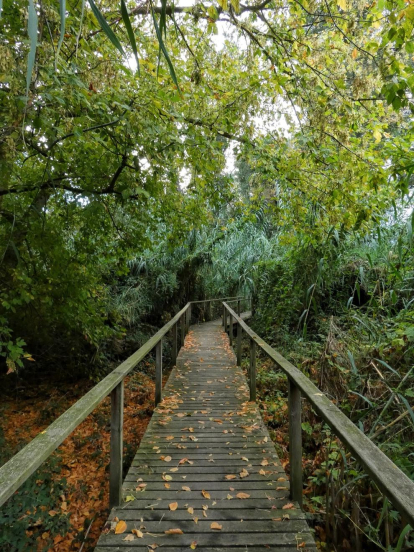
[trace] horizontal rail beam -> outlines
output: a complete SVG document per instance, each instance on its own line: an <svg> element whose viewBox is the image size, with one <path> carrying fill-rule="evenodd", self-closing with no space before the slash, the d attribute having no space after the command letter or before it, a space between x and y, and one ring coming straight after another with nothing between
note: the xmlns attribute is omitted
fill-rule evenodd
<svg viewBox="0 0 414 552"><path fill-rule="evenodd" d="M310 379L263 340L229 307L227 303L222 303L227 311L249 336L263 350L300 390L303 396L307 398L319 416L332 428L334 432L348 448L385 495L408 523L414 528L414 482L407 476L364 434L359 430L355 424L314 385Z"/></svg>
<svg viewBox="0 0 414 552"><path fill-rule="evenodd" d="M217 301L222 302L224 301L231 302L238 300L247 299L247 298L240 296L241 297L237 296L235 297L223 298L211 299L199 300L195 301L191 301L191 304L196 304L213 302Z"/></svg>

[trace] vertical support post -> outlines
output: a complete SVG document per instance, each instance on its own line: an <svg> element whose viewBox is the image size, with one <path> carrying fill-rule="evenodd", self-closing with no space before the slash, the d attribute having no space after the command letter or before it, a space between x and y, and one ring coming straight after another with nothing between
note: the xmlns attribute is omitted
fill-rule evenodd
<svg viewBox="0 0 414 552"><path fill-rule="evenodd" d="M223 304L223 309L222 324L224 328L224 331L226 331L226 309L224 305Z"/></svg>
<svg viewBox="0 0 414 552"><path fill-rule="evenodd" d="M241 303L240 299L238 299L237 304L237 312L239 317L240 317L241 311Z"/></svg>
<svg viewBox="0 0 414 552"><path fill-rule="evenodd" d="M210 301L208 301L208 321L211 321L212 319L212 313L211 308L212 302Z"/></svg>
<svg viewBox="0 0 414 552"><path fill-rule="evenodd" d="M155 379L156 377L155 386L155 407L161 402L162 396L162 337L155 347L156 356L156 360Z"/></svg>
<svg viewBox="0 0 414 552"><path fill-rule="evenodd" d="M191 325L192 308L192 304L190 303L187 310L188 312L188 318L187 333L188 333L190 325Z"/></svg>
<svg viewBox="0 0 414 552"><path fill-rule="evenodd" d="M229 320L229 334L230 346L234 345L233 344L233 317L230 313Z"/></svg>
<svg viewBox="0 0 414 552"><path fill-rule="evenodd" d="M185 314L182 314L180 322L181 322L180 326L181 324L181 347L185 346L184 345L185 337Z"/></svg>
<svg viewBox="0 0 414 552"><path fill-rule="evenodd" d="M289 379L289 396L288 400L289 422L289 449L290 471L290 493L291 499L298 502L301 508L303 503L302 460L302 439L301 416L301 394L300 390L293 381Z"/></svg>
<svg viewBox="0 0 414 552"><path fill-rule="evenodd" d="M178 354L177 345L178 324L178 322L173 325L172 332L172 364L176 366L177 354Z"/></svg>
<svg viewBox="0 0 414 552"><path fill-rule="evenodd" d="M237 325L237 366L241 366L241 351L242 333L242 328L239 322Z"/></svg>
<svg viewBox="0 0 414 552"><path fill-rule="evenodd" d="M124 399L124 380L115 387L111 393L111 418L110 449L110 479L109 502L110 509L119 506L122 500L122 479L123 457L123 421Z"/></svg>
<svg viewBox="0 0 414 552"><path fill-rule="evenodd" d="M250 401L255 402L256 400L256 343L252 338L250 341L250 369L249 373L250 377Z"/></svg>

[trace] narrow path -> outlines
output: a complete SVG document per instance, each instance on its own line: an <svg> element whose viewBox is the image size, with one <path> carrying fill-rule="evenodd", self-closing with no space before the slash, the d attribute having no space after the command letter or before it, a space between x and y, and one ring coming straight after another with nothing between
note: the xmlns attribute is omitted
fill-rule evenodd
<svg viewBox="0 0 414 552"><path fill-rule="evenodd" d="M176 552L194 550L230 552L276 550L280 552L298 550L304 551L317 550L301 509L289 500L289 483L255 404L248 402L249 392L246 380L236 361L220 323L216 321L191 327L174 369L164 389L164 398L155 411L123 486L124 504L113 511L95 550L101 552L116 550ZM115 535L115 528L123 529L126 523L126 531Z"/></svg>

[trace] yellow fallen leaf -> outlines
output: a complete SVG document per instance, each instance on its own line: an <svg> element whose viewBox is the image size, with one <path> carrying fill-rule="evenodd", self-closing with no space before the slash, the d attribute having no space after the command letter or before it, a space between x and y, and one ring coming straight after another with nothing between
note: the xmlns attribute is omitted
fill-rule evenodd
<svg viewBox="0 0 414 552"><path fill-rule="evenodd" d="M194 509L192 507L188 507L187 510L189 514L193 515L194 513Z"/></svg>
<svg viewBox="0 0 414 552"><path fill-rule="evenodd" d="M186 486L182 486L182 490L185 491L189 492L190 491L191 491L190 487Z"/></svg>
<svg viewBox="0 0 414 552"><path fill-rule="evenodd" d="M210 493L204 490L202 490L201 493L202 494L204 498L209 499L211 498L210 494L208 494Z"/></svg>
<svg viewBox="0 0 414 552"><path fill-rule="evenodd" d="M197 542L195 541L193 541L190 546L190 549L195 550L197 547Z"/></svg>
<svg viewBox="0 0 414 552"><path fill-rule="evenodd" d="M237 476L233 474L229 474L225 476L226 481L227 480L231 480L237 478Z"/></svg>
<svg viewBox="0 0 414 552"><path fill-rule="evenodd" d="M121 534L126 531L127 527L127 525L125 521L119 521L116 526L115 529L115 534Z"/></svg>
<svg viewBox="0 0 414 552"><path fill-rule="evenodd" d="M141 531L137 529L133 529L131 532L136 536L139 538L143 538L143 533Z"/></svg>
<svg viewBox="0 0 414 552"><path fill-rule="evenodd" d="M128 534L123 540L124 541L132 541L136 538L131 534Z"/></svg>
<svg viewBox="0 0 414 552"><path fill-rule="evenodd" d="M235 496L240 499L246 499L250 497L250 495L242 492L239 493Z"/></svg>
<svg viewBox="0 0 414 552"><path fill-rule="evenodd" d="M261 466L267 466L269 464L268 460L264 459L261 463Z"/></svg>
<svg viewBox="0 0 414 552"><path fill-rule="evenodd" d="M165 534L174 535L174 534L178 535L179 534L183 534L183 531L181 529L177 528L173 528L165 531Z"/></svg>
<svg viewBox="0 0 414 552"><path fill-rule="evenodd" d="M244 469L239 473L241 474L239 474L241 478L244 478L248 476L249 474L250 473L246 470Z"/></svg>
<svg viewBox="0 0 414 552"><path fill-rule="evenodd" d="M165 456L167 457L163 457L162 460L164 460L166 462L170 462L172 460L171 456Z"/></svg>
<svg viewBox="0 0 414 552"><path fill-rule="evenodd" d="M174 502L169 504L169 508L172 512L173 511L177 510L178 506L178 503L176 502Z"/></svg>
<svg viewBox="0 0 414 552"><path fill-rule="evenodd" d="M216 530L220 530L222 529L222 525L220 525L220 524L216 522L212 522L210 526L212 528L210 529Z"/></svg>
<svg viewBox="0 0 414 552"><path fill-rule="evenodd" d="M167 474L163 474L162 477L165 481L170 481L172 480L172 476L171 476Z"/></svg>

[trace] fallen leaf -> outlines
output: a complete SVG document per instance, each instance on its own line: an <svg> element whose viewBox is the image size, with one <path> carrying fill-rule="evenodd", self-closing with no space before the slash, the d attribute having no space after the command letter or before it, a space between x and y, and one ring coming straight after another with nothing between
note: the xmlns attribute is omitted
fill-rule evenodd
<svg viewBox="0 0 414 552"><path fill-rule="evenodd" d="M197 542L195 541L193 541L190 546L190 549L195 550L197 547Z"/></svg>
<svg viewBox="0 0 414 552"><path fill-rule="evenodd" d="M268 460L264 459L261 463L262 466L267 466L269 464Z"/></svg>
<svg viewBox="0 0 414 552"><path fill-rule="evenodd" d="M131 532L136 536L139 538L143 538L143 533L141 531L137 529L133 529Z"/></svg>
<svg viewBox="0 0 414 552"><path fill-rule="evenodd" d="M250 498L250 495L242 492L239 493L235 496L240 499L245 499Z"/></svg>
<svg viewBox="0 0 414 552"><path fill-rule="evenodd" d="M172 476L171 476L167 474L163 474L162 476L163 480L167 481L171 481L172 480Z"/></svg>
<svg viewBox="0 0 414 552"><path fill-rule="evenodd" d="M220 524L216 522L212 522L210 526L211 529L216 530L220 530L222 529L222 525L220 525Z"/></svg>
<svg viewBox="0 0 414 552"><path fill-rule="evenodd" d="M286 504L283 506L282 505L282 509L293 509L295 508L293 503L290 503Z"/></svg>
<svg viewBox="0 0 414 552"><path fill-rule="evenodd" d="M194 509L192 507L188 507L187 510L189 514L193 515L194 513Z"/></svg>
<svg viewBox="0 0 414 552"><path fill-rule="evenodd" d="M172 512L173 511L177 510L178 506L178 503L176 502L174 502L169 504L169 508Z"/></svg>
<svg viewBox="0 0 414 552"><path fill-rule="evenodd" d="M237 476L233 474L228 474L230 475L226 475L225 478L227 480L231 480L237 478Z"/></svg>
<svg viewBox="0 0 414 552"><path fill-rule="evenodd" d="M125 541L133 541L135 539L134 535L130 534L129 534L122 540Z"/></svg>
<svg viewBox="0 0 414 552"><path fill-rule="evenodd" d="M127 527L127 525L125 521L119 521L116 526L115 529L115 534L121 534L126 531Z"/></svg>
<svg viewBox="0 0 414 552"><path fill-rule="evenodd" d="M241 474L239 474L241 478L244 478L248 476L249 474L249 472L245 469L244 469L239 473Z"/></svg>
<svg viewBox="0 0 414 552"><path fill-rule="evenodd" d="M190 487L186 486L182 486L182 490L185 491L189 492L190 491L191 491Z"/></svg>
<svg viewBox="0 0 414 552"><path fill-rule="evenodd" d="M173 535L174 534L178 535L179 534L183 534L183 532L182 530L178 528L173 528L175 529L170 529L165 531L165 534L169 534Z"/></svg>
<svg viewBox="0 0 414 552"><path fill-rule="evenodd" d="M166 462L170 462L172 460L171 456L168 456L160 458Z"/></svg>
<svg viewBox="0 0 414 552"><path fill-rule="evenodd" d="M211 497L209 493L210 492L208 492L204 490L202 490L201 493L202 494L204 498L209 499L211 499Z"/></svg>
<svg viewBox="0 0 414 552"><path fill-rule="evenodd" d="M125 502L129 502L135 500L135 497L133 495L130 495L126 496L124 500Z"/></svg>

